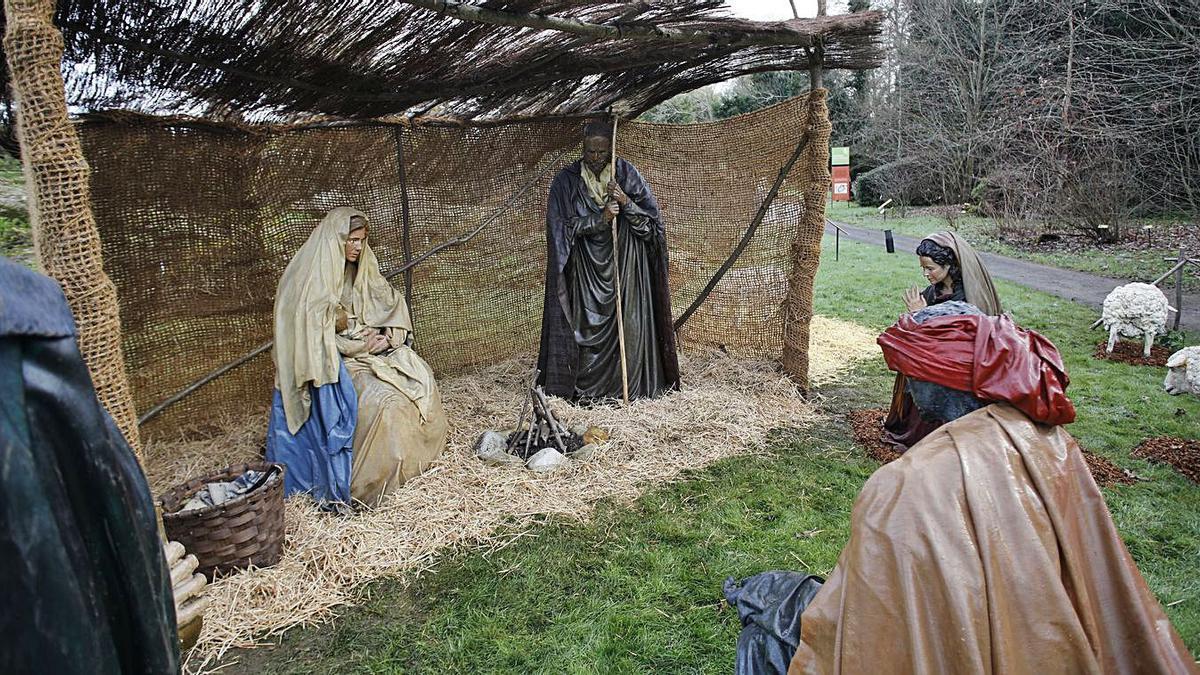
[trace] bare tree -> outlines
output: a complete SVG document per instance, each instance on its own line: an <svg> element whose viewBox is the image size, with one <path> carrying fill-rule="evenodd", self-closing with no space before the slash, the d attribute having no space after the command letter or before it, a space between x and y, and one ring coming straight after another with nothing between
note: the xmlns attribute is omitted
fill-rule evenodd
<svg viewBox="0 0 1200 675"><path fill-rule="evenodd" d="M926 173L940 185L944 202L976 201L988 212L1015 220L1037 218L1077 227L1101 239L1118 238L1122 226L1137 214L1170 211L1200 212L1200 8L1200 3L1159 0L1052 0L1035 4L1019 0L894 0L886 27L892 57L871 79L865 98L869 121L859 140L859 151L879 164L890 163Z"/></svg>

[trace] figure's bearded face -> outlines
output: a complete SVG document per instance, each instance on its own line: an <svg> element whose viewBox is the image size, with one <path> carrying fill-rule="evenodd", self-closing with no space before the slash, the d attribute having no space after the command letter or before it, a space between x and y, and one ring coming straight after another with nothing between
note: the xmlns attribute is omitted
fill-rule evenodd
<svg viewBox="0 0 1200 675"><path fill-rule="evenodd" d="M592 173L598 176L610 162L611 156L611 144L609 139L601 136L586 137L584 142L583 163Z"/></svg>

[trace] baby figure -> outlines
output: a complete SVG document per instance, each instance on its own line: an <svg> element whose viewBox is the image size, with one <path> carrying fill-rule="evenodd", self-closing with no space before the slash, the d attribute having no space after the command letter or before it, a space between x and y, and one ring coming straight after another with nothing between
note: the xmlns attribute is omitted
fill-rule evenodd
<svg viewBox="0 0 1200 675"><path fill-rule="evenodd" d="M363 341L370 347L377 336L383 336L381 329L360 324L356 321L351 321L352 317L340 304L335 311L335 329L338 334L346 338Z"/></svg>

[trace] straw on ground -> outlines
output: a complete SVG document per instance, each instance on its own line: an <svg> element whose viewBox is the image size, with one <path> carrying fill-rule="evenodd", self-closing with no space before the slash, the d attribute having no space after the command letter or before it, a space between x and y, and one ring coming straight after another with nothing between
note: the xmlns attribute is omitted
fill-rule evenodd
<svg viewBox="0 0 1200 675"><path fill-rule="evenodd" d="M515 468L488 467L473 457L472 446L482 431L512 426L522 383L532 364L513 360L473 374L445 379L441 388L451 424L447 452L436 466L387 499L382 506L344 519L321 513L306 499L291 499L287 505L287 536L284 556L278 565L218 579L209 589L212 599L200 640L186 662L189 672L209 671L229 648L251 646L294 627L328 621L337 607L353 602L356 587L383 576L411 579L428 569L441 552L462 545L500 548L547 516L584 520L601 499L632 500L649 487L726 457L758 451L772 429L804 427L815 419L814 409L772 362L740 360L715 352L682 356L684 390L653 401L637 401L628 408L577 408L561 400L553 400L554 413L566 422L595 424L612 431L612 439L589 461L543 477ZM205 470L257 456L266 425L262 415L229 422L226 433L201 441L154 442L147 446L147 473L156 494ZM813 319L812 381L827 384L859 360L876 353L873 333L852 323L819 317Z"/></svg>

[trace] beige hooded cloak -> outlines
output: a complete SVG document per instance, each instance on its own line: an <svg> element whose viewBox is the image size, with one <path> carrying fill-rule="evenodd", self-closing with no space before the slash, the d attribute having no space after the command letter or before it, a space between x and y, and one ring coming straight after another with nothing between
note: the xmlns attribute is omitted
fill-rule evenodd
<svg viewBox="0 0 1200 675"><path fill-rule="evenodd" d="M354 499L375 505L388 491L424 470L441 454L445 444L447 425L433 371L408 345L412 327L406 301L380 273L378 262L369 244L365 242L357 264L347 262L344 254L352 217L364 214L342 206L329 212L290 262L281 279L274 309L276 385L280 391L289 430L294 435L308 418L311 404L311 385L317 387L338 381L339 359L344 359L358 397L358 413L353 446L351 493ZM372 328L388 337L389 352L369 354L366 336ZM339 314L346 326L338 332Z"/></svg>

